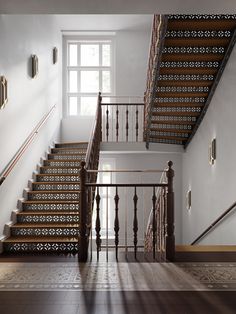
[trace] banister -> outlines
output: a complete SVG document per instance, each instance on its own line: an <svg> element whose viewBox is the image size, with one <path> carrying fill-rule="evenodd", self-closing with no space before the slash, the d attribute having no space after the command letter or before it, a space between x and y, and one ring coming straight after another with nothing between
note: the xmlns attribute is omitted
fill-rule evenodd
<svg viewBox="0 0 236 314"><path fill-rule="evenodd" d="M236 202L235 202L226 210L215 220L210 225L210 226L205 229L191 244L192 245L196 244L198 242L210 232L212 228L213 228L225 218L236 206Z"/></svg>
<svg viewBox="0 0 236 314"><path fill-rule="evenodd" d="M8 163L3 170L0 175L0 187L11 172L24 153L32 142L38 133L41 128L48 119L56 107L56 105L54 105L47 114L43 116L43 117L36 126L21 146L16 153Z"/></svg>

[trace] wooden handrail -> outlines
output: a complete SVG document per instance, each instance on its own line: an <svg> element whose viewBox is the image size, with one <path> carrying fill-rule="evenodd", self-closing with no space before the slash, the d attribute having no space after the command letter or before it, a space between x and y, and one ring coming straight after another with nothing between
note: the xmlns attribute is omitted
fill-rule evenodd
<svg viewBox="0 0 236 314"><path fill-rule="evenodd" d="M213 228L225 218L227 214L228 215L236 206L236 202L234 202L231 206L220 215L214 222L210 224L210 226L203 231L191 244L192 245L196 244L198 242L210 232L212 228Z"/></svg>
<svg viewBox="0 0 236 314"><path fill-rule="evenodd" d="M50 110L39 122L21 146L13 157L6 166L1 173L0 178L0 187L11 172L24 153L32 142L38 133L41 128L48 119L56 107L56 105L54 105Z"/></svg>

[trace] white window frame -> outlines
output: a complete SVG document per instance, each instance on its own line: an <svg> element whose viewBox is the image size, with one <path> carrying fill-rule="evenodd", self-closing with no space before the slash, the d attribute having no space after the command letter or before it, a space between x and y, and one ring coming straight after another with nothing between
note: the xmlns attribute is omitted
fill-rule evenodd
<svg viewBox="0 0 236 314"><path fill-rule="evenodd" d="M93 35L84 33L83 35L71 36L63 36L63 100L63 117L87 117L92 115L81 115L81 108L79 98L84 96L85 97L96 97L100 90L104 96L115 95L115 34L113 31L111 36L107 34L99 35ZM80 53L79 44L92 43L99 44L99 66L80 66ZM92 93L82 93L80 90L80 74L82 70L99 71L99 91ZM69 45L74 43L78 44L78 62L77 66L69 66ZM106 69L110 71L111 75L110 79L111 81L111 88L109 93L105 93L101 91L102 83L102 70L105 71ZM102 66L102 56L101 52L102 48L102 44L106 44L104 43L109 43L111 48L111 52L110 66ZM78 72L77 84L77 92L73 93L69 92L69 70L73 70L74 69ZM77 109L77 115L69 115L69 96L78 96Z"/></svg>

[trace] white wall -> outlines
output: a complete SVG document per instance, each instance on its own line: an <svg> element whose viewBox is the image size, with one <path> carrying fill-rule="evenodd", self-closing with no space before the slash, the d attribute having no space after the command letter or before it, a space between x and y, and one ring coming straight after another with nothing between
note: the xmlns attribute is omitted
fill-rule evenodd
<svg viewBox="0 0 236 314"><path fill-rule="evenodd" d="M236 112L235 97L236 57L236 46L232 53L205 117L193 139L183 156L183 201L189 187L191 187L192 193L192 209L188 212L183 202L183 242L187 244L193 240L236 200L236 188L235 184L236 164L235 131L236 133L235 120ZM224 222L200 243L203 244L235 244L236 234L235 223L236 225L236 215L232 213L232 216ZM216 161L212 167L208 161L208 149L210 142L216 136Z"/></svg>
<svg viewBox="0 0 236 314"><path fill-rule="evenodd" d="M2 233L5 223L10 220L11 211L16 208L17 199L22 196L23 188L27 186L27 182L32 176L32 171L36 169L36 165L47 149L48 145L54 140L59 139L60 133L61 103L61 37L57 25L52 16L34 16L0 15L0 41L1 45L0 56L0 75L4 75L8 79L9 95L9 100L5 108L0 111L0 145L1 149L0 168L1 172L3 169L16 152L33 129L45 114L48 113L51 107L56 104L57 106L53 114L40 131L34 142L23 156L10 175L0 188L0 234ZM39 75L33 80L30 76L30 70L29 59L32 54L36 54L39 59ZM52 62L52 50L55 45L59 51L59 62L54 66Z"/></svg>
<svg viewBox="0 0 236 314"><path fill-rule="evenodd" d="M118 152L120 153L102 151L100 157L100 168L106 160L114 159L116 169L125 169L132 170L142 169L140 170L150 169L163 170L167 168L167 161L172 160L174 165L173 166L175 173L174 182L175 204L175 228L176 244L182 244L182 234L181 230L182 220L182 212L181 214L182 204L181 194L182 188L182 153L175 150L170 151L172 152L145 151L129 152ZM133 198L134 188L120 188L120 192L119 194L120 198L119 202L120 206L120 238L124 240L125 212L125 207L127 207L127 215L128 219L127 223L128 227L128 237L130 241L129 243L132 244L133 238ZM139 239L143 239L143 234L146 229L147 222L152 206L152 188L138 188L137 190L138 198L138 210L139 232ZM121 173L113 175L113 183L159 183L161 174L157 173L136 174L128 173ZM114 204L111 210L114 210Z"/></svg>
<svg viewBox="0 0 236 314"><path fill-rule="evenodd" d="M116 31L115 44L116 49L115 54L115 86L116 96L121 95L126 96L130 95L135 96L142 96L145 90L148 56L149 52L150 34L151 27L150 30L140 31L142 30L132 31L128 30ZM95 117L65 117L62 121L62 141L88 141L93 123ZM150 16L150 28L152 18Z"/></svg>

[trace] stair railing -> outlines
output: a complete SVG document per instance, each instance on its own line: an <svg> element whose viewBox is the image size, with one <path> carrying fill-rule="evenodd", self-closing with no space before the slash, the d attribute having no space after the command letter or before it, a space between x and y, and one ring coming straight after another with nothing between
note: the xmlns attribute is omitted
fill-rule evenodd
<svg viewBox="0 0 236 314"><path fill-rule="evenodd" d="M23 155L24 153L28 148L38 134L43 125L44 125L51 115L55 109L56 107L56 105L54 105L47 114L46 113L33 130L29 135L21 146L16 153L8 163L1 173L0 176L0 186L2 185L5 180L11 172Z"/></svg>
<svg viewBox="0 0 236 314"><path fill-rule="evenodd" d="M79 250L78 257L80 262L84 262L87 260L88 248L89 236L91 227L92 211L94 199L95 188L92 189L91 193L88 194L88 192L85 187L85 183L90 182L97 182L97 172L88 172L88 170L93 169L98 169L100 148L101 136L102 119L101 112L101 102L102 100L101 93L98 93L97 107L94 124L92 130L85 159L86 160L81 162L80 179L80 219L79 228L80 232L79 243Z"/></svg>
<svg viewBox="0 0 236 314"><path fill-rule="evenodd" d="M236 202L235 202L226 210L215 220L210 224L210 226L205 229L191 244L191 245L195 245L196 244L200 241L220 223L222 222L224 218L230 214L236 207Z"/></svg>
<svg viewBox="0 0 236 314"><path fill-rule="evenodd" d="M143 97L139 96L104 96L101 104L102 116L102 142L136 142L143 141L143 122L144 108Z"/></svg>
<svg viewBox="0 0 236 314"><path fill-rule="evenodd" d="M118 252L119 248L127 248L127 244L119 244L120 217L119 216L120 208L119 204L122 196L120 193L121 189L134 188L133 203L133 245L128 247L134 249L134 257L137 258L137 249L141 247L138 243L138 223L137 212L140 207L138 203L139 196L138 195L138 188L151 188L152 190L153 217L156 217L156 199L157 201L156 188L162 188L165 192L160 194L166 199L162 201L166 203L166 213L165 228L161 229L165 231L165 247L166 259L169 261L174 261L175 253L174 219L174 202L173 183L174 171L172 168L173 163L169 160L168 165L168 169L165 170L167 182L163 183L106 183L89 182L85 179L88 174L96 174L99 172L112 172L116 173L121 172L133 173L152 172L152 173L159 172L163 173L163 170L95 170L97 169L87 170L84 163L82 163L81 173L80 171L81 179L81 194L82 206L86 207L88 204L90 191L96 189L96 220L95 225L97 253L97 259L99 259L99 253L102 248L110 249L115 248L116 259L118 260ZM101 236L101 224L100 213L105 210L101 204L101 196L100 192L102 188L111 188L115 189L114 204L114 245L102 245ZM86 262L88 255L88 246L86 241L80 241L79 249L80 261ZM156 258L157 234L156 222L154 220L153 245L154 243L153 257Z"/></svg>
<svg viewBox="0 0 236 314"><path fill-rule="evenodd" d="M164 39L167 27L167 22L168 18L164 15L160 15L154 14L151 39L149 58L148 65L147 78L146 89L144 99L145 106L144 111L144 139L146 142L146 147L149 148L149 142L151 121L152 111L154 106L156 95L156 87L160 70L161 57L164 43Z"/></svg>

